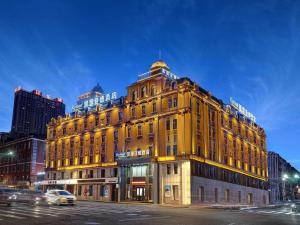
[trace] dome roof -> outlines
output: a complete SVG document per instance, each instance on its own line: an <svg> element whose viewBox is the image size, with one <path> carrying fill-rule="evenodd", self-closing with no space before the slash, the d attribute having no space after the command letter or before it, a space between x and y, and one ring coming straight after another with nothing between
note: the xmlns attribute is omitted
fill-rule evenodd
<svg viewBox="0 0 300 225"><path fill-rule="evenodd" d="M95 92L104 93L104 92L101 86L97 83L97 84L91 91L93 94Z"/></svg>
<svg viewBox="0 0 300 225"><path fill-rule="evenodd" d="M153 70L159 68L163 68L169 70L170 70L168 66L164 61L160 60L156 61L151 65L150 70Z"/></svg>

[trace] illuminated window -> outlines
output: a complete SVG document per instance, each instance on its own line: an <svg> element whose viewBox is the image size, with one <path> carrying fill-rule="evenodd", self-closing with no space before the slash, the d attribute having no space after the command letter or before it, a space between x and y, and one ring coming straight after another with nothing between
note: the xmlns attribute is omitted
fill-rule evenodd
<svg viewBox="0 0 300 225"><path fill-rule="evenodd" d="M172 185L173 199L174 200L179 200L179 190L178 185Z"/></svg>
<svg viewBox="0 0 300 225"><path fill-rule="evenodd" d="M145 165L141 166L136 166L132 167L132 177L144 177L146 176L146 172L147 166Z"/></svg>

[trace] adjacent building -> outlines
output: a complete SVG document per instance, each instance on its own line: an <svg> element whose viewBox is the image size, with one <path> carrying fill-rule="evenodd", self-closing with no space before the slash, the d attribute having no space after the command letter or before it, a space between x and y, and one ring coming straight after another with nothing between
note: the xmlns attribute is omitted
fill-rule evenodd
<svg viewBox="0 0 300 225"><path fill-rule="evenodd" d="M31 137L28 137L8 142L4 144L0 145L0 183L6 185L23 188L27 188L31 186L38 180L38 176L44 172L45 142L45 140L42 140Z"/></svg>
<svg viewBox="0 0 300 225"><path fill-rule="evenodd" d="M268 155L268 166L269 180L270 202L272 204L286 200L293 200L296 198L300 198L298 189L300 182L300 174L298 170L297 170L289 163L277 153L270 151Z"/></svg>
<svg viewBox="0 0 300 225"><path fill-rule="evenodd" d="M150 71L138 76L138 80L127 87L127 96L112 100L110 96L103 102L84 103L93 105L93 110L78 110L74 114L54 119L48 124L46 162L46 179L42 184L47 188L61 186L71 191L81 199L111 201L115 200L126 201L140 201L167 204L178 204L182 205L197 204L248 204L263 205L268 203L267 179L268 175L267 168L266 136L264 130L256 124L254 116L233 100L228 105L186 77L180 78L172 73L166 63L162 61L157 61L151 65ZM99 98L106 95L98 88L95 95L92 91L85 95L88 98L92 96Z"/></svg>
<svg viewBox="0 0 300 225"><path fill-rule="evenodd" d="M14 103L12 123L11 132L11 136L16 139L24 137L33 136L37 138L44 139L46 138L46 123L50 122L51 118L56 118L65 114L65 105L62 100L63 99L58 98L52 99L48 96L43 96L41 92L37 90L33 90L32 92L27 91L20 88L16 88L15 91Z"/></svg>

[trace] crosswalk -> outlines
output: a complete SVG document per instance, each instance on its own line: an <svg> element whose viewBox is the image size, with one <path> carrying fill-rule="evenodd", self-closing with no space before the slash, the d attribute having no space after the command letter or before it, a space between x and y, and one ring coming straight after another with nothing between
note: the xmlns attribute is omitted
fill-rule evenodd
<svg viewBox="0 0 300 225"><path fill-rule="evenodd" d="M125 205L121 205L115 206L107 204L109 205L105 205L97 206L92 207L88 205L72 206L62 206L64 207L56 206L39 206L33 207L24 205L20 205L11 207L0 207L0 221L14 220L35 219L44 219L46 218L53 219L57 218L58 219L65 217L71 217L82 216L110 218L116 219L118 221L126 221L144 219L156 219L155 215L149 215L149 211L151 214L151 209L141 206L133 206L129 207ZM111 218L109 215L113 215Z"/></svg>
<svg viewBox="0 0 300 225"><path fill-rule="evenodd" d="M258 214L274 215L278 215L283 216L281 215L294 216L300 216L300 213L298 212L293 212L289 209L284 209L270 210L266 209L262 210L254 209L249 209L245 210L240 211L242 212Z"/></svg>

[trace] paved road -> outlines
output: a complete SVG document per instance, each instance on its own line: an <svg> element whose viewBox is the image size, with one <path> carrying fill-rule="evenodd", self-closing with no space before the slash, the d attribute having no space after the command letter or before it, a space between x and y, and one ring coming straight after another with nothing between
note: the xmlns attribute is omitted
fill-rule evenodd
<svg viewBox="0 0 300 225"><path fill-rule="evenodd" d="M240 225L262 225L266 224L275 225L293 224L300 225L300 213L293 213L287 208L271 209L232 210L212 209L190 208L172 208L153 205L147 205L117 204L93 202L79 202L77 206L52 206L48 207L44 206L32 207L24 205L13 206L13 207L0 206L0 225L37 225L41 224L46 225L50 224L59 225L111 225L121 224L145 225L149 224L154 225L158 225L162 224L167 225Z"/></svg>

